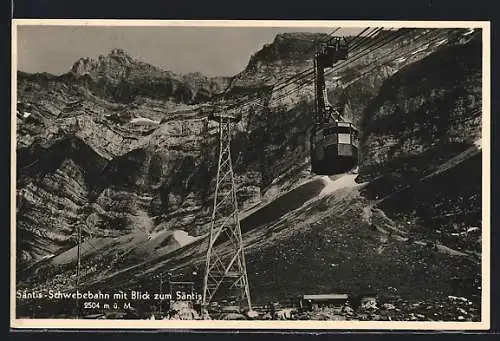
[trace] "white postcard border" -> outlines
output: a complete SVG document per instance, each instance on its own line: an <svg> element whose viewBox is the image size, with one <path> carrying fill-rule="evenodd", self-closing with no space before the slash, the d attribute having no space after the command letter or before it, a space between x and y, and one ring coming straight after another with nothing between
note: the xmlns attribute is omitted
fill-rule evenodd
<svg viewBox="0 0 500 341"><path fill-rule="evenodd" d="M11 191L10 196L11 204L10 301L10 327L26 329L122 329L126 330L139 329L210 329L317 330L453 330L486 330L490 328L490 234L490 190L491 186L490 171L490 98L491 94L490 55L491 38L489 21L435 21L341 20L322 21L300 20L152 20L82 19L12 19L11 108ZM483 63L482 86L483 96L482 137L481 141L482 155L482 287L481 322L455 322L369 321L255 321L157 320L94 320L60 319L16 319L16 312L16 208L16 123L17 83L17 26L39 26L115 26L208 27L295 27L299 28L312 27L388 27L399 28L403 27L414 28L482 28Z"/></svg>

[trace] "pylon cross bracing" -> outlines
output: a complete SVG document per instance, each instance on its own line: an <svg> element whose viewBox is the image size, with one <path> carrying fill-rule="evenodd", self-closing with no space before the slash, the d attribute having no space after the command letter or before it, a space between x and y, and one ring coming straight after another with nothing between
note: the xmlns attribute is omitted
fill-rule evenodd
<svg viewBox="0 0 500 341"><path fill-rule="evenodd" d="M210 224L209 239L203 288L203 305L206 309L210 303L218 298L223 298L235 300L241 308L251 309L251 303L242 236L240 224L235 182L231 157L231 138L232 128L235 118L230 115L218 115L213 118L219 122L219 154L212 215Z"/></svg>

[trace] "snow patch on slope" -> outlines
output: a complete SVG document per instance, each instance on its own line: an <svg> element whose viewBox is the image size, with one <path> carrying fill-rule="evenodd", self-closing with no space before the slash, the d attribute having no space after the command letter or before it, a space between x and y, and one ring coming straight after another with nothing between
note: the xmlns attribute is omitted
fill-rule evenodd
<svg viewBox="0 0 500 341"><path fill-rule="evenodd" d="M174 230L173 232L173 236L176 241L180 244L180 247L182 247L193 242L199 238L191 236L188 233L182 230Z"/></svg>
<svg viewBox="0 0 500 341"><path fill-rule="evenodd" d="M333 180L328 176L322 176L322 180L325 184L325 186L319 195L320 197L334 192L340 189L345 188L353 188L358 187L364 185L362 184L356 183L355 178L356 180L357 174L353 174L347 173L349 174L342 175L340 178Z"/></svg>
<svg viewBox="0 0 500 341"><path fill-rule="evenodd" d="M160 122L161 121L156 121L148 118L142 117L135 117L137 118L132 118L130 121L130 123L146 123L159 124Z"/></svg>

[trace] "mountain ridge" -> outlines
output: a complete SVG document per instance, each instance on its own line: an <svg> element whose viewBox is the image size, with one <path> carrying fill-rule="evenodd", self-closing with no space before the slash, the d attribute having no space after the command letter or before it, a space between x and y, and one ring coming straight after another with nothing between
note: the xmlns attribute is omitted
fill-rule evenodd
<svg viewBox="0 0 500 341"><path fill-rule="evenodd" d="M96 58L84 57L80 58L74 62L70 70L60 75L54 75L46 72L30 74L19 70L18 77L46 81L66 81L70 83L79 83L90 89L96 95L120 102L127 103L133 102L139 96L143 96L160 99L174 100L178 102L195 103L205 102L215 95L223 92L229 83L231 77L208 77L198 72L179 74L157 67L133 57L124 50L119 48L112 48L107 55L100 55Z"/></svg>
<svg viewBox="0 0 500 341"><path fill-rule="evenodd" d="M153 212L167 211L154 219L159 221L157 229L165 225L162 221L175 212L186 212L179 226L186 226L195 216L205 217L209 211L210 195L206 188L212 187L216 169L215 159L216 124L206 121L198 104L187 104L146 97L137 98L131 103L116 101L101 91L103 87L93 81L91 77L99 77L100 66L94 65L94 76L80 70L83 78L91 82L90 89L77 82L67 82L63 76L47 79L45 74L40 80L21 78L18 83L20 104L19 108L18 145L23 148L32 148L39 144L50 145L52 139L67 135L75 135L111 164L127 159L138 166L121 170L139 181L148 183L151 174L157 173L155 189L151 189ZM308 160L308 136L312 116L307 113L312 109L308 101L312 96L312 86L304 86L303 93L288 95L286 104L274 99L276 93L269 89L271 94L265 107L257 105L248 107L242 121L236 128L233 144L234 165L238 180L245 187L239 199L243 207L264 200L272 200L274 194L290 188L291 184L309 179ZM372 73L368 82L358 81L343 88L342 84L329 82L330 96L349 99L344 105L355 121L360 121L362 109L378 91L384 79L391 76L386 70L382 73ZM285 63L265 62L256 70L247 69L233 78L229 90L237 88L253 89L255 82L262 82L261 75L283 75L283 71L294 72L304 66L293 64L293 58ZM119 60L125 60L124 64L131 63L131 59L123 50L111 50L112 54ZM286 34L275 37L279 44L289 44L284 38L293 37L292 41L302 36L294 34ZM371 60L360 58L352 68L353 72L370 64ZM175 162L185 166L185 171L193 180L186 182ZM139 155L146 153L148 162L143 166L133 160ZM437 48L430 45L429 50L421 50L415 57L423 58ZM311 43L311 38L325 35L306 34L306 45ZM181 185L165 181L170 177L179 178ZM121 66L110 75L125 75ZM206 175L212 180L207 184L199 179ZM108 61L102 58L102 69L107 70ZM404 61L398 66L393 66L393 72L406 65ZM165 165L156 164L155 157L165 161ZM200 210L197 214L188 213L190 208ZM417 31L414 40L426 31ZM288 169L288 175L282 177L283 169ZM198 234L199 226L189 232ZM134 193L136 184L128 189ZM220 104L208 103L216 108ZM381 54L389 50L389 45ZM175 218L167 226L175 223ZM99 214L106 221L105 215ZM282 119L285 114L288 120Z"/></svg>

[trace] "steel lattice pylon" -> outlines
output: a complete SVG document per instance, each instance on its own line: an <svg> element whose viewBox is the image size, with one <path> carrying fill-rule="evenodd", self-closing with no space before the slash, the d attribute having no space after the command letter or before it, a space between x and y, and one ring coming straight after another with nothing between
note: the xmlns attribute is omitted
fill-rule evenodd
<svg viewBox="0 0 500 341"><path fill-rule="evenodd" d="M219 123L219 156L212 216L210 226L210 231L203 288L203 306L206 310L218 293L225 298L232 298L239 303L241 309L246 308L250 310L251 306L250 296L239 217L234 176L231 158L231 138L232 126L235 119L231 116L218 115L216 119Z"/></svg>

